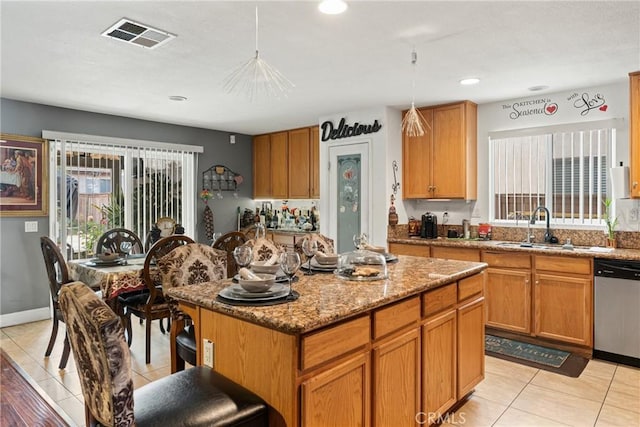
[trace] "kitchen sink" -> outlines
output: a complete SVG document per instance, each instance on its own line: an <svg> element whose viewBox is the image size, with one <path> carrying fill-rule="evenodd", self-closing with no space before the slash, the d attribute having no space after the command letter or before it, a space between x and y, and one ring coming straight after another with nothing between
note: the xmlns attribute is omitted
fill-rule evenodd
<svg viewBox="0 0 640 427"><path fill-rule="evenodd" d="M541 249L552 249L552 247L542 244L529 243L521 242L523 243L513 242L502 242L497 244L497 246L516 248L520 248Z"/></svg>

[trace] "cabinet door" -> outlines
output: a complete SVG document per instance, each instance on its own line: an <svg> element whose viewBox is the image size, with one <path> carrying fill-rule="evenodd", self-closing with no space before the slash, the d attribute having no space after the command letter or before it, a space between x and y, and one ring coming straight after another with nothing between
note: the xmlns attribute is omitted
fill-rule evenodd
<svg viewBox="0 0 640 427"><path fill-rule="evenodd" d="M267 197L271 197L271 170L270 139L270 135L267 134L254 137L253 142L253 192L254 198Z"/></svg>
<svg viewBox="0 0 640 427"><path fill-rule="evenodd" d="M403 132L403 175L402 190L404 199L423 198L432 198L431 185L432 185L431 176L431 153L433 118L433 114L431 109L420 109L425 119L431 128L425 129L425 135L418 137L408 137Z"/></svg>
<svg viewBox="0 0 640 427"><path fill-rule="evenodd" d="M527 334L531 332L531 294L530 271L489 268L487 270L486 295L486 325L498 328Z"/></svg>
<svg viewBox="0 0 640 427"><path fill-rule="evenodd" d="M535 274L535 335L585 346L592 346L592 314L593 280L589 277L571 277L552 274Z"/></svg>
<svg viewBox="0 0 640 427"><path fill-rule="evenodd" d="M430 247L426 245L415 245L395 243L389 243L389 252L395 255L410 255L415 256L430 257Z"/></svg>
<svg viewBox="0 0 640 427"><path fill-rule="evenodd" d="M310 181L311 181L310 198L315 199L320 198L320 182L319 178L320 174L320 166L319 149L320 145L319 134L319 126L315 126L311 128L311 139L310 148L311 146L310 165L311 174Z"/></svg>
<svg viewBox="0 0 640 427"><path fill-rule="evenodd" d="M306 427L343 426L368 426L370 422L369 411L370 392L369 353L364 353L352 357L340 364L312 377L301 385L302 396L301 409L301 425Z"/></svg>
<svg viewBox="0 0 640 427"><path fill-rule="evenodd" d="M433 156L432 163L433 169L432 173L433 197L438 198L465 198L466 160L466 144L464 124L465 114L465 104L457 104L449 106L436 108L433 114Z"/></svg>
<svg viewBox="0 0 640 427"><path fill-rule="evenodd" d="M422 378L423 382L422 411L436 418L443 414L457 401L456 382L457 361L456 356L456 309L428 319L422 328Z"/></svg>
<svg viewBox="0 0 640 427"><path fill-rule="evenodd" d="M478 299L458 308L457 319L457 326L458 330L457 341L458 354L457 391L457 398L460 399L470 392L484 377L484 352L485 348L484 329L484 297Z"/></svg>
<svg viewBox="0 0 640 427"><path fill-rule="evenodd" d="M631 161L630 178L631 185L630 186L631 197L636 198L640 198L640 71L630 74L630 157Z"/></svg>
<svg viewBox="0 0 640 427"><path fill-rule="evenodd" d="M271 135L270 167L271 169L271 197L277 199L288 199L288 132L278 132Z"/></svg>
<svg viewBox="0 0 640 427"><path fill-rule="evenodd" d="M289 198L301 198L308 199L310 196L310 176L311 172L310 167L311 156L310 137L310 132L309 128L292 130L288 132L288 190Z"/></svg>
<svg viewBox="0 0 640 427"><path fill-rule="evenodd" d="M420 412L420 357L419 330L415 328L378 346L373 348L373 426L378 427L388 426L392 427L409 426L414 427L416 414Z"/></svg>

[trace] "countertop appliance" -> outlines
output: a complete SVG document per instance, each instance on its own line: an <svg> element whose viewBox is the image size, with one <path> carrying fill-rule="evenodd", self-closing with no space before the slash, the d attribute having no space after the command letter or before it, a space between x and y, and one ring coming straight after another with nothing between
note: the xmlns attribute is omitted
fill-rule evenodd
<svg viewBox="0 0 640 427"><path fill-rule="evenodd" d="M594 357L640 368L640 335L638 331L640 324L640 261L618 260L595 258L594 263L594 279L595 283L594 306Z"/></svg>
<svg viewBox="0 0 640 427"><path fill-rule="evenodd" d="M421 226L421 238L433 239L437 238L437 216L430 212L428 212L422 215Z"/></svg>

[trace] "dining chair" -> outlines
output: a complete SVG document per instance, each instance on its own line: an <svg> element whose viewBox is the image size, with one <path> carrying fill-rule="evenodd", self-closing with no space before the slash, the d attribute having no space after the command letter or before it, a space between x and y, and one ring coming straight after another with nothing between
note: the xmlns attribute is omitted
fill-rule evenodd
<svg viewBox="0 0 640 427"><path fill-rule="evenodd" d="M258 396L208 367L198 366L165 377L142 386L134 390L132 376L130 352L125 341L123 327L117 315L82 282L72 282L62 287L59 298L61 311L67 325L69 338L78 370L85 407L85 421L87 426L141 427L154 426L268 426L268 407Z"/></svg>
<svg viewBox="0 0 640 427"><path fill-rule="evenodd" d="M286 250L282 246L275 243L271 240L267 238L263 237L259 237L255 239L246 240L248 241L243 244L252 248L252 257L253 261L266 261L274 258L275 255L275 260L277 263L277 257Z"/></svg>
<svg viewBox="0 0 640 427"><path fill-rule="evenodd" d="M151 355L150 345L151 337L151 324L153 320L170 319L170 312L162 291L162 279L155 265L156 261L176 248L194 242L194 240L185 235L174 235L160 239L150 248L145 258L142 274L148 293L131 295L123 294L118 297L118 302L124 309L123 320L127 334L128 343L130 344L132 337L131 314L145 321L145 356L146 364L150 363ZM164 332L164 328L160 329Z"/></svg>
<svg viewBox="0 0 640 427"><path fill-rule="evenodd" d="M319 233L310 233L311 239L317 241L317 250L325 254L335 254L334 240L330 238ZM301 257L301 259L306 260L307 258L302 249L302 243L303 239L298 239L296 236L296 241L294 247L295 251L299 253Z"/></svg>
<svg viewBox="0 0 640 427"><path fill-rule="evenodd" d="M212 245L213 248L225 251L227 255L227 277L232 278L237 274L238 268L233 255L233 250L247 241L246 235L240 232L229 232L218 238Z"/></svg>
<svg viewBox="0 0 640 427"><path fill-rule="evenodd" d="M97 242L95 253L99 253L108 252L124 254L121 245L123 242L127 242L131 243L131 249L129 253L139 254L144 253L143 245L139 237L133 232L125 228L114 228L107 231L101 235Z"/></svg>
<svg viewBox="0 0 640 427"><path fill-rule="evenodd" d="M157 261L158 268L162 275L162 287L164 295L167 295L168 289L224 279L227 277L227 255L224 251L199 243L192 243L176 248ZM171 351L171 373L183 370L186 362L194 366L196 365L196 338L195 329L189 317L178 309L177 301L166 296L171 315L170 345Z"/></svg>

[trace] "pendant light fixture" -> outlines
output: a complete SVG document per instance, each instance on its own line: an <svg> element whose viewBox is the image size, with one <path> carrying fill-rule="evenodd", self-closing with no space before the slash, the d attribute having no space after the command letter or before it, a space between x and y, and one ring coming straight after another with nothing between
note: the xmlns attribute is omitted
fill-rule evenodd
<svg viewBox="0 0 640 427"><path fill-rule="evenodd" d="M412 84L412 98L411 107L404 116L402 122L402 132L411 137L422 136L425 134L425 129L430 127L422 114L415 107L415 77L417 58L417 54L414 48L411 57L411 62L413 71Z"/></svg>
<svg viewBox="0 0 640 427"><path fill-rule="evenodd" d="M224 90L228 93L244 93L252 102L257 96L262 96L279 98L285 95L296 86L275 68L270 65L260 57L258 43L258 9L256 5L255 14L255 56L251 58L235 70L225 79L223 84Z"/></svg>

